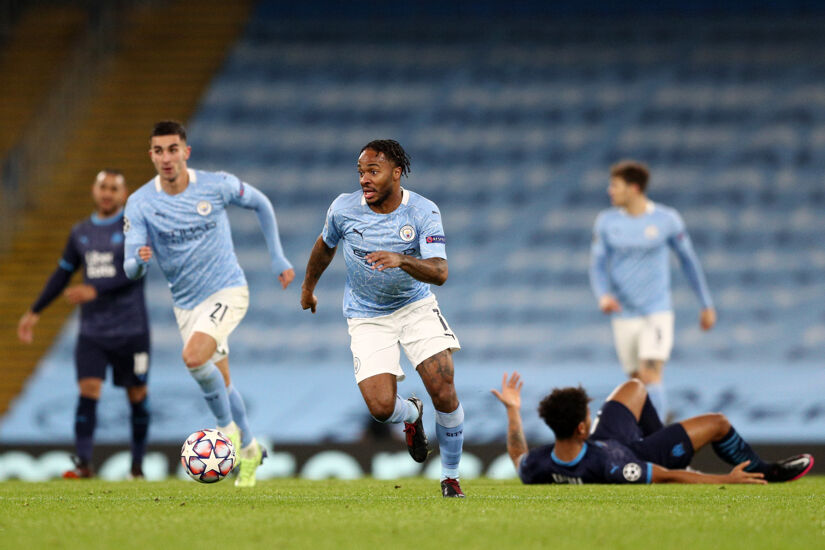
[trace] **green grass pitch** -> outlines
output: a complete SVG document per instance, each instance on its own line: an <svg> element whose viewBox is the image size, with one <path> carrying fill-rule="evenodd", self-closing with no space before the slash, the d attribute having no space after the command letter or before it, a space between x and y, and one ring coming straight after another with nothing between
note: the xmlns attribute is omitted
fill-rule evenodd
<svg viewBox="0 0 825 550"><path fill-rule="evenodd" d="M825 477L810 476L793 483L764 486L523 486L516 481L468 480L463 483L468 499L442 499L437 482L424 479L336 481L275 480L260 482L255 489L240 491L229 480L211 486L182 481L146 482L62 481L31 483L13 481L0 483L0 548L31 550L43 548L172 549L237 548L382 548L467 548L634 549L802 549L825 548Z"/></svg>

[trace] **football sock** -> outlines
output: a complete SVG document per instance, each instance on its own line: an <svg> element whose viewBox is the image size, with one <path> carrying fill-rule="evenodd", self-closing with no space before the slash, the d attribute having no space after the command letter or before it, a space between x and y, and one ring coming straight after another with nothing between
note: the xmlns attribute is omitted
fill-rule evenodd
<svg viewBox="0 0 825 550"><path fill-rule="evenodd" d="M761 459L748 443L742 439L732 426L729 431L723 439L712 443L712 448L719 457L730 465L736 465L748 460L752 461L744 470L751 472L765 472L769 469L769 465L761 460Z"/></svg>
<svg viewBox="0 0 825 550"><path fill-rule="evenodd" d="M148 407L148 397L137 403L131 403L131 419L132 439L131 444L132 466L137 467L141 466L145 454L150 415Z"/></svg>
<svg viewBox="0 0 825 550"><path fill-rule="evenodd" d="M98 400L81 396L80 395L75 417L75 425L76 453L82 464L89 465L91 462L93 446L93 436L96 425L96 411Z"/></svg>
<svg viewBox="0 0 825 550"><path fill-rule="evenodd" d="M254 439L249 426L246 408L242 396L234 386L230 384L227 389L231 413L233 419L241 431L241 437L242 447L248 446Z"/></svg>
<svg viewBox="0 0 825 550"><path fill-rule="evenodd" d="M652 403L662 423L665 422L667 414L667 405L665 389L663 384L661 382L648 384L646 386L648 397Z"/></svg>
<svg viewBox="0 0 825 550"><path fill-rule="evenodd" d="M441 479L449 478L458 479L459 475L459 464L461 457L464 438L463 430L464 426L464 411L460 402L457 409L450 413L441 412L436 409L436 431L439 447L442 468Z"/></svg>
<svg viewBox="0 0 825 550"><path fill-rule="evenodd" d="M659 417L658 413L648 395L645 400L638 423L642 430L644 437L662 429L663 428L663 424Z"/></svg>
<svg viewBox="0 0 825 550"><path fill-rule="evenodd" d="M217 420L217 425L221 426L225 426L232 422L232 418L229 401L223 377L219 369L212 362L208 362L198 367L188 369L191 376L195 379L202 389L207 405L215 416Z"/></svg>
<svg viewBox="0 0 825 550"><path fill-rule="evenodd" d="M383 421L376 419L380 422L385 423L398 423L402 422L413 423L418 419L418 409L410 401L403 399L397 394L393 412L390 417Z"/></svg>

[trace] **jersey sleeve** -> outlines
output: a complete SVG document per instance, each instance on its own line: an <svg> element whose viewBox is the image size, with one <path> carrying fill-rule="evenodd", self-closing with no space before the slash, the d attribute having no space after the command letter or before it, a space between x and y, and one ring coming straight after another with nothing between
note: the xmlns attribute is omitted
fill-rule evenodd
<svg viewBox="0 0 825 550"><path fill-rule="evenodd" d="M136 279L145 275L148 264L137 255L140 248L149 244L148 229L138 199L133 195L127 201L124 213L123 228L125 240L124 245L124 271L129 279Z"/></svg>
<svg viewBox="0 0 825 550"><path fill-rule="evenodd" d="M248 198L247 193L247 185L234 175L224 172L218 172L222 178L219 187L219 191L222 199L225 205L232 204L244 207L250 207L246 204Z"/></svg>
<svg viewBox="0 0 825 550"><path fill-rule="evenodd" d="M713 303L703 270L693 247L684 222L679 214L673 210L672 214L673 226L667 242L678 258L682 269L692 289L699 299L703 308L713 307Z"/></svg>
<svg viewBox="0 0 825 550"><path fill-rule="evenodd" d="M594 224L590 258L589 275L591 289L597 300L610 291L607 263L608 265L608 252L607 245L604 238L604 215L600 214L597 218Z"/></svg>
<svg viewBox="0 0 825 550"><path fill-rule="evenodd" d="M321 237L326 245L330 248L335 248L342 237L340 230L336 222L336 204L341 197L337 199L331 204L327 212L324 226L321 235Z"/></svg>
<svg viewBox="0 0 825 550"><path fill-rule="evenodd" d="M648 484L652 483L653 464L645 461L620 461L616 462L610 461L606 461L604 475L606 483L623 484Z"/></svg>
<svg viewBox="0 0 825 550"><path fill-rule="evenodd" d="M30 309L35 313L39 313L53 301L63 290L68 284L72 275L80 266L83 260L82 257L75 244L74 237L74 230L68 239L58 264L57 268L49 278L40 295Z"/></svg>
<svg viewBox="0 0 825 550"><path fill-rule="evenodd" d="M424 206L428 209L423 212L419 221L420 225L418 233L419 235L419 247L422 259L434 258L440 258L447 259L446 252L446 238L441 217L440 211L434 202Z"/></svg>
<svg viewBox="0 0 825 550"><path fill-rule="evenodd" d="M517 473L523 484L530 484L551 483L553 479L543 473L540 449L533 449L525 454L522 458L517 469Z"/></svg>

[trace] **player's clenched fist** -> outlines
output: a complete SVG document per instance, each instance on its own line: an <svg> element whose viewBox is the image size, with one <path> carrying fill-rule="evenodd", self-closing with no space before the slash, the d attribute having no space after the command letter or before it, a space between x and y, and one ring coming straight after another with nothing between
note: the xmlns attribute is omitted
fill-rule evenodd
<svg viewBox="0 0 825 550"><path fill-rule="evenodd" d="M153 254L152 253L152 249L148 246L142 246L138 251L139 256L144 262L148 262L152 258Z"/></svg>
<svg viewBox="0 0 825 550"><path fill-rule="evenodd" d="M302 289L301 300L301 305L303 310L310 309L313 314L315 314L318 301L316 295L310 291L306 289Z"/></svg>

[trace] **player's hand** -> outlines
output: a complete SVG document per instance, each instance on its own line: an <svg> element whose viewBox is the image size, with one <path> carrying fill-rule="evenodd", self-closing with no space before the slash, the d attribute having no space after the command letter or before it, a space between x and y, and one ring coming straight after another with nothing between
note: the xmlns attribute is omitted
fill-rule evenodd
<svg viewBox="0 0 825 550"><path fill-rule="evenodd" d="M617 312L619 312L622 310L621 306L614 296L609 294L605 294L600 298L599 303L599 307L602 312L606 314Z"/></svg>
<svg viewBox="0 0 825 550"><path fill-rule="evenodd" d="M278 277L278 279L282 286L282 289L286 289L289 285L295 278L295 274L294 269L290 268L282 272Z"/></svg>
<svg viewBox="0 0 825 550"><path fill-rule="evenodd" d="M64 295L69 303L73 305L83 304L96 299L98 295L96 289L92 285L84 284L79 284L69 287L64 291Z"/></svg>
<svg viewBox="0 0 825 550"><path fill-rule="evenodd" d="M404 258L404 255L398 253L387 251L377 251L369 253L365 256L365 260L370 264L372 269L377 269L379 272L389 268L395 268L400 267Z"/></svg>
<svg viewBox="0 0 825 550"><path fill-rule="evenodd" d="M750 464L750 459L734 467L730 473L725 476L727 478L726 482L733 484L767 484L767 482L764 478L764 474L757 472L751 472L745 471L745 467Z"/></svg>
<svg viewBox="0 0 825 550"><path fill-rule="evenodd" d="M17 329L17 334L20 341L26 344L31 344L33 340L33 329L39 320L40 316L28 310L21 318L19 321Z"/></svg>
<svg viewBox="0 0 825 550"><path fill-rule="evenodd" d="M509 380L506 371L503 375L502 382L502 388L500 392L492 388L491 392L508 408L520 409L521 401L520 392L524 382L521 382L519 373L514 371Z"/></svg>
<svg viewBox="0 0 825 550"><path fill-rule="evenodd" d="M138 253L139 257L145 262L149 262L153 255L152 249L148 246L144 246L138 249Z"/></svg>
<svg viewBox="0 0 825 550"><path fill-rule="evenodd" d="M713 308L706 308L701 311L700 318L700 326L702 330L707 331L711 329L715 324L717 319L715 309Z"/></svg>
<svg viewBox="0 0 825 550"><path fill-rule="evenodd" d="M318 302L317 298L312 291L302 287L301 299L300 300L301 306L303 310L310 309L313 314L315 313Z"/></svg>

